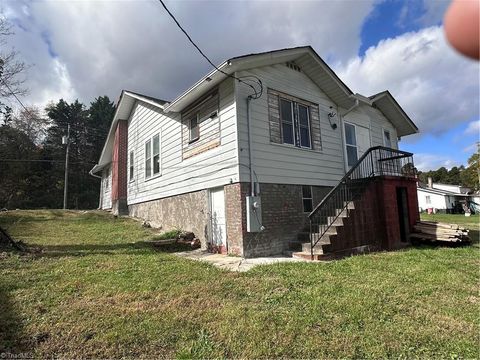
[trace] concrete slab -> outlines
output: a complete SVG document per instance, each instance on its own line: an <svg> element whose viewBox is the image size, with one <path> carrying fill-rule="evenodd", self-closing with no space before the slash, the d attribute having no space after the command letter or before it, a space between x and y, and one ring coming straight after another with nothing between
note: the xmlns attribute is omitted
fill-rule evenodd
<svg viewBox="0 0 480 360"><path fill-rule="evenodd" d="M247 271L258 265L264 265L285 262L302 262L307 260L281 256L245 259L240 257L220 254L213 254L201 249L190 251L174 253L177 256L193 260L202 261L209 263L219 268L230 271L243 272Z"/></svg>

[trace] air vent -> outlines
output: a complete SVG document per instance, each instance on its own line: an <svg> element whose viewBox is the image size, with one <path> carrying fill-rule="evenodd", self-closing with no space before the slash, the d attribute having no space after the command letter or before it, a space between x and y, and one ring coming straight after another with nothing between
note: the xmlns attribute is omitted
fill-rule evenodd
<svg viewBox="0 0 480 360"><path fill-rule="evenodd" d="M288 62L287 61L286 66L293 70L300 72L301 72L301 68L298 65L293 62Z"/></svg>

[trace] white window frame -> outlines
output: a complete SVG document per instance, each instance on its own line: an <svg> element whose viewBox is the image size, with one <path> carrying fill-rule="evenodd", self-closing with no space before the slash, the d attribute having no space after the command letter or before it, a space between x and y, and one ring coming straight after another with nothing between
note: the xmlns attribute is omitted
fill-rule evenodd
<svg viewBox="0 0 480 360"><path fill-rule="evenodd" d="M344 122L344 126L343 133L344 131L345 155L345 163L347 167L347 169L349 169L354 165L349 165L348 160L348 153L347 148L348 146L353 147L355 147L356 152L357 156L357 162L359 158L358 153L358 145L357 136L356 138L357 132L356 125L352 123L345 121ZM354 137L355 135L355 145L349 144L347 144L346 128L346 124L347 125L353 126L355 132Z"/></svg>
<svg viewBox="0 0 480 360"><path fill-rule="evenodd" d="M304 213L310 213L312 210L313 212L313 190L312 186L306 185L302 185L302 190L301 188L302 194L302 209ZM304 200L310 200L312 205L310 211L305 210ZM304 194L303 190L304 186L310 188L310 197L305 197Z"/></svg>
<svg viewBox="0 0 480 360"><path fill-rule="evenodd" d="M134 152L132 149L129 153L129 181L132 182L136 179L134 177L135 173L134 165L135 163L135 157Z"/></svg>
<svg viewBox="0 0 480 360"><path fill-rule="evenodd" d="M161 133L159 132L152 136L145 142L144 149L145 157L144 161L145 167L145 179L147 180L161 176L162 172L161 149ZM158 154L153 153L153 139L158 136L158 140L159 144L158 149ZM158 169L159 169L157 173L154 172L154 159L156 155L158 155ZM150 168L150 172L149 176L147 173L147 162L149 162ZM147 144L149 144L150 149L150 153L147 155Z"/></svg>
<svg viewBox="0 0 480 360"><path fill-rule="evenodd" d="M311 106L304 103L285 98L279 95L279 105L280 121L281 139L283 145L292 146L297 148L308 149L313 149L312 142L312 134L310 114L310 108ZM292 134L293 144L288 143L284 142L283 123L287 123L283 120L281 108L282 108L281 103L282 100L290 103L291 112L292 120ZM303 146L301 143L301 133L300 131L303 126L300 123L298 106L304 106L307 110L308 134L309 138L310 146Z"/></svg>
<svg viewBox="0 0 480 360"><path fill-rule="evenodd" d="M393 148L392 133L389 129L382 128L382 132L383 144L385 147ZM388 133L389 135L389 139L390 143L389 147L386 143L386 140L385 133Z"/></svg>
<svg viewBox="0 0 480 360"><path fill-rule="evenodd" d="M312 136L311 132L310 113L310 106L300 103L296 103L298 119L298 135L299 137L300 147L306 149L312 149ZM302 146L301 143L301 131L300 131L304 126L301 125L299 115L299 109L298 111L299 106L302 106L306 108L307 112L308 133L308 134L310 146Z"/></svg>
<svg viewBox="0 0 480 360"><path fill-rule="evenodd" d="M427 205L431 205L431 196L429 195L425 195L425 201Z"/></svg>

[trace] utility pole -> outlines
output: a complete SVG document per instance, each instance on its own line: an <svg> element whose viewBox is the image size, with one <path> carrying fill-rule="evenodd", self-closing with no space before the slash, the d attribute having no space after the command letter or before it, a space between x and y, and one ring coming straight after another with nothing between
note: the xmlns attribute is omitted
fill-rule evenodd
<svg viewBox="0 0 480 360"><path fill-rule="evenodd" d="M67 129L67 133L66 140L63 136L62 143L66 144L66 149L65 168L64 189L64 193L63 210L67 209L68 186L68 165L69 157L70 137L70 125L69 123Z"/></svg>

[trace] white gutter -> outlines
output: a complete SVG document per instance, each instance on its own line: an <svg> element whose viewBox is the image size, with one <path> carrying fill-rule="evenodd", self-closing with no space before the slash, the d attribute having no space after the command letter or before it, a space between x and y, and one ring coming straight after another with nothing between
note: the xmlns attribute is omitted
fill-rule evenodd
<svg viewBox="0 0 480 360"><path fill-rule="evenodd" d="M355 104L345 111L346 112L340 113L341 118L345 116L352 111L357 107L359 106L359 102L358 98L355 98Z"/></svg>

